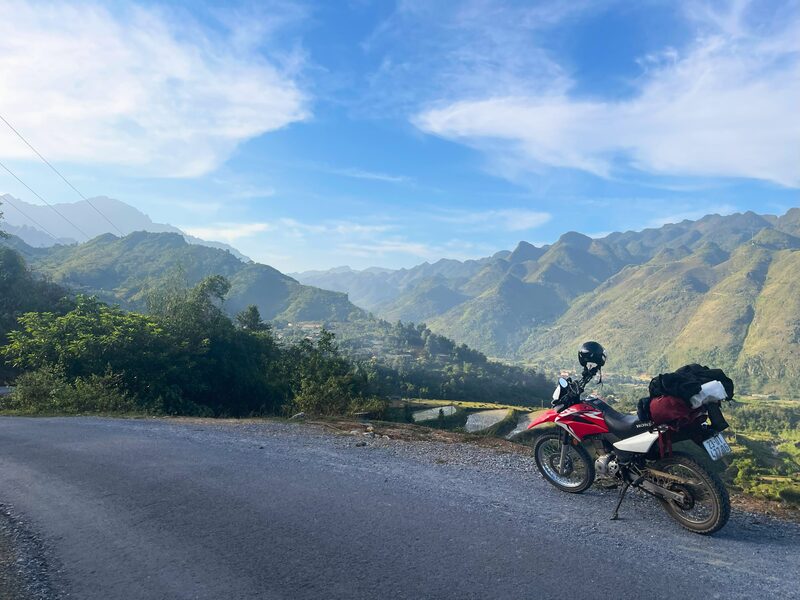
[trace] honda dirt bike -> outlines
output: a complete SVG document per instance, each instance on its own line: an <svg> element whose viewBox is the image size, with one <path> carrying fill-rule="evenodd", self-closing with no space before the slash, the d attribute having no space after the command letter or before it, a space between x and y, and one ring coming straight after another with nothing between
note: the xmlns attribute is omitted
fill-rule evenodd
<svg viewBox="0 0 800 600"><path fill-rule="evenodd" d="M545 423L555 423L559 429L540 436L534 446L535 462L543 477L558 489L571 493L581 493L592 485L596 477L615 480L621 484L619 498L611 518L617 519L620 506L629 488L633 486L658 499L668 514L687 530L702 534L713 534L727 523L730 512L730 502L727 490L717 475L705 468L688 454L671 451L671 443L690 439L706 449L714 461L731 450L720 434L727 425L717 403L704 407L693 423L680 428L640 421L637 416L619 413L597 397L581 397L587 384L600 370L596 367L584 369L581 380L561 377L553 396L553 408L543 413L529 425L529 429ZM594 448L597 457L594 461L584 445ZM711 417L711 424L705 423L707 417Z"/></svg>

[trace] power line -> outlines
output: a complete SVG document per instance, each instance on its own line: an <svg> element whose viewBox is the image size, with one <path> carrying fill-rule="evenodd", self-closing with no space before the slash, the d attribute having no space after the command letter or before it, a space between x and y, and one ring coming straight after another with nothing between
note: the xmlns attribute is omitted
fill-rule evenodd
<svg viewBox="0 0 800 600"><path fill-rule="evenodd" d="M48 206L68 223L85 237L87 241L92 238L88 235L82 229L60 212L51 204L29 186L4 164L0 160L0 166L39 199Z"/></svg>
<svg viewBox="0 0 800 600"><path fill-rule="evenodd" d="M15 128L7 121L1 113L0 118L28 147L55 173L105 220L123 237L125 236L120 229L102 212L86 197L57 169Z"/></svg>
<svg viewBox="0 0 800 600"><path fill-rule="evenodd" d="M50 237L57 243L59 243L59 240L53 234L37 221L30 216L24 211L13 203L7 197L3 199L7 204L16 210L20 213L40 229Z"/></svg>

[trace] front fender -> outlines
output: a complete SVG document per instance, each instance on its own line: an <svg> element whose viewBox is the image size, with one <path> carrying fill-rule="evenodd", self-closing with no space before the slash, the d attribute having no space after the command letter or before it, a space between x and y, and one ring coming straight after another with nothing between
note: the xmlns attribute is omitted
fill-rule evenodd
<svg viewBox="0 0 800 600"><path fill-rule="evenodd" d="M559 413L553 409L548 409L535 418L529 425L526 429L531 429L541 424L549 422L554 422Z"/></svg>

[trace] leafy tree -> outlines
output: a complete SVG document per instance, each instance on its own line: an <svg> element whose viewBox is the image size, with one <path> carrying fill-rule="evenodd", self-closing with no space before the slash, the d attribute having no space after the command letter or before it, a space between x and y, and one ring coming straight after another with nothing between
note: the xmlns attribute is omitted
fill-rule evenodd
<svg viewBox="0 0 800 600"><path fill-rule="evenodd" d="M320 414L343 414L361 410L382 411L386 404L370 394L369 378L363 369L359 369L341 354L333 334L324 329L316 342L305 339L287 349L284 361L288 370L293 371L290 375L294 400L294 407L305 412Z"/></svg>
<svg viewBox="0 0 800 600"><path fill-rule="evenodd" d="M3 351L13 367L26 370L35 370L47 367L56 368L69 380L102 374L109 370L121 374L121 380L128 391L147 401L152 409L162 408L160 404L179 394L173 383L175 375L185 364L161 326L152 318L108 306L91 297L78 296L73 309L62 316L51 312L27 313L19 317L20 329L9 334L9 343Z"/></svg>
<svg viewBox="0 0 800 600"><path fill-rule="evenodd" d="M6 247L0 247L0 347L6 343L8 332L17 327L17 320L20 315L29 311L49 311L61 314L69 309L70 303L66 290L48 281L35 277L28 269L23 258L18 252ZM15 370L6 365L0 359L0 383L13 377Z"/></svg>
<svg viewBox="0 0 800 600"><path fill-rule="evenodd" d="M251 304L236 315L235 319L240 328L252 332L256 332L267 331L271 329L269 325L262 320L260 313L256 305Z"/></svg>

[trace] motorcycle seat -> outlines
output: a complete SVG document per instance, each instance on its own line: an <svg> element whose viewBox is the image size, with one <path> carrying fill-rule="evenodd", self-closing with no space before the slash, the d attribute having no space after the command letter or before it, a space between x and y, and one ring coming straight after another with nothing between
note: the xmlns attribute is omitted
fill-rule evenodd
<svg viewBox="0 0 800 600"><path fill-rule="evenodd" d="M653 425L652 421L641 421L636 414L624 414L617 411L601 400L596 400L595 404L601 411L608 429L618 438L623 439L648 431Z"/></svg>

